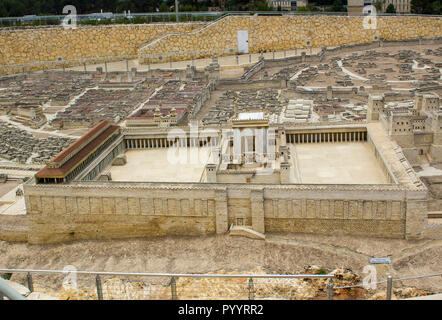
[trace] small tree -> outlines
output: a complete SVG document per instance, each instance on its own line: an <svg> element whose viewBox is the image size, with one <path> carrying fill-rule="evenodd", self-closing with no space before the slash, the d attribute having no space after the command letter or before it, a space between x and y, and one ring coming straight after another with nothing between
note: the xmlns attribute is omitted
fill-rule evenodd
<svg viewBox="0 0 442 320"><path fill-rule="evenodd" d="M377 0L373 2L374 7L376 8L377 12L382 12L383 9L385 5L386 0Z"/></svg>
<svg viewBox="0 0 442 320"><path fill-rule="evenodd" d="M396 11L394 6L391 2L387 7L386 9L386 13L396 13Z"/></svg>
<svg viewBox="0 0 442 320"><path fill-rule="evenodd" d="M159 11L162 12L169 12L170 10L168 5L164 2L159 6Z"/></svg>

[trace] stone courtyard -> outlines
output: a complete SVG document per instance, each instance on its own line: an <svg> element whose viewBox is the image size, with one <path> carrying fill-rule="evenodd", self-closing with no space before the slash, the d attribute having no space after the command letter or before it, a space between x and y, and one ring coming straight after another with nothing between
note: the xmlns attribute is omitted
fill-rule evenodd
<svg viewBox="0 0 442 320"><path fill-rule="evenodd" d="M352 143L350 142L337 145L323 143L315 144L298 144L289 146L294 149L292 153L299 155L292 160L297 162L296 170L299 170L299 183L356 184L384 184L388 182L384 174L378 164L374 156L369 150L368 144L364 143Z"/></svg>

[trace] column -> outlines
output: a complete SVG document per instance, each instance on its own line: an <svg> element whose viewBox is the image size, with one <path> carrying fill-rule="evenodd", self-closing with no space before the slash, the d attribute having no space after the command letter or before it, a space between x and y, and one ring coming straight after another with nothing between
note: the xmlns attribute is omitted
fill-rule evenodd
<svg viewBox="0 0 442 320"><path fill-rule="evenodd" d="M226 233L228 230L228 217L227 194L227 190L216 190L215 193L215 205L216 227L216 233L219 234Z"/></svg>
<svg viewBox="0 0 442 320"><path fill-rule="evenodd" d="M260 233L264 234L265 232L264 213L264 205L263 190L252 190L251 193L250 198L251 204L252 226L253 230Z"/></svg>

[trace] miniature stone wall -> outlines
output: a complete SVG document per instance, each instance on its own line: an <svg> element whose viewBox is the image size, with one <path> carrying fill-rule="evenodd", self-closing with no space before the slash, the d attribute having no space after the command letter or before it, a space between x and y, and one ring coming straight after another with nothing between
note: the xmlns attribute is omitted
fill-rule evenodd
<svg viewBox="0 0 442 320"><path fill-rule="evenodd" d="M29 221L28 243L50 243L68 241L76 239L95 239L124 238L167 235L202 235L227 232L230 225L236 223L238 218L258 232L300 232L330 234L341 233L379 237L415 239L423 236L422 217L426 216L426 209L419 205L425 201L408 199L406 191L397 186L296 185L286 185L282 186L239 184L131 183L110 183L95 182L60 186L25 184L26 203ZM413 198L418 198L425 195L418 192ZM409 217L408 206L412 209Z"/></svg>
<svg viewBox="0 0 442 320"><path fill-rule="evenodd" d="M394 17L377 17L376 29L364 29L363 24L364 17L332 16L229 16L206 27L185 34L167 35L139 49L141 54L160 53L179 51L198 51L230 48L236 50L238 46L237 35L237 30L248 30L249 38L248 43L250 52L254 53L258 52L298 48L319 47L325 46L330 47L351 44L365 43L376 41L381 38L385 40L398 40L441 37L442 33L442 19L437 17L406 16ZM190 58L182 56L182 60Z"/></svg>
<svg viewBox="0 0 442 320"><path fill-rule="evenodd" d="M126 25L97 26L79 27L75 29L64 29L60 27L48 28L38 28L0 31L0 65L10 65L48 61L104 57L156 53L196 51L222 49L237 49L237 30L249 30L249 51L254 52L300 48L347 45L373 42L381 38L385 40L399 40L423 38L433 38L442 36L442 18L417 16L377 17L377 29L363 29L363 17L331 16L229 16L208 25L197 23ZM178 59L190 59L190 56L180 55Z"/></svg>
<svg viewBox="0 0 442 320"><path fill-rule="evenodd" d="M48 28L38 28L0 31L0 65L10 65L46 61L55 61L61 58L65 60L114 56L135 55L142 44L150 42L155 38L166 33L190 31L201 27L202 23L171 23L169 24L117 25L93 27L79 27L75 29L64 29L60 27Z"/></svg>
<svg viewBox="0 0 442 320"><path fill-rule="evenodd" d="M28 237L28 216L24 215L8 215L2 214L4 215L0 215L0 239L4 241L13 241L26 242Z"/></svg>

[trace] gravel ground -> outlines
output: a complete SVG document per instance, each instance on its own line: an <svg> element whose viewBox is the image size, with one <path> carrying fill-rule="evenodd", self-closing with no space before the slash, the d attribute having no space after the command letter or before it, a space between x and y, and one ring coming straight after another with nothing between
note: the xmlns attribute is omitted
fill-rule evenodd
<svg viewBox="0 0 442 320"><path fill-rule="evenodd" d="M376 265L378 280L384 280L388 273L396 277L441 273L442 249L442 240L409 241L397 239L379 239L359 237L298 234L273 234L267 236L266 241L223 235L200 237L166 237L139 239L96 241L77 241L72 243L51 245L32 245L21 243L0 242L0 268L11 268L62 269L69 265L73 266L78 270L103 271L169 273L248 272L259 268L269 274L285 273L303 273L307 265L315 265L325 268L328 272L337 268L347 268L364 278L363 267L367 265L370 257L391 257L393 265ZM413 286L442 293L442 277L407 281L402 283L396 282L394 286ZM64 275L56 276L35 276L35 282L43 283L55 289L59 288ZM94 277L78 275L79 285L94 286ZM11 280L24 283L24 275L13 275ZM161 282L166 279L157 279Z"/></svg>

